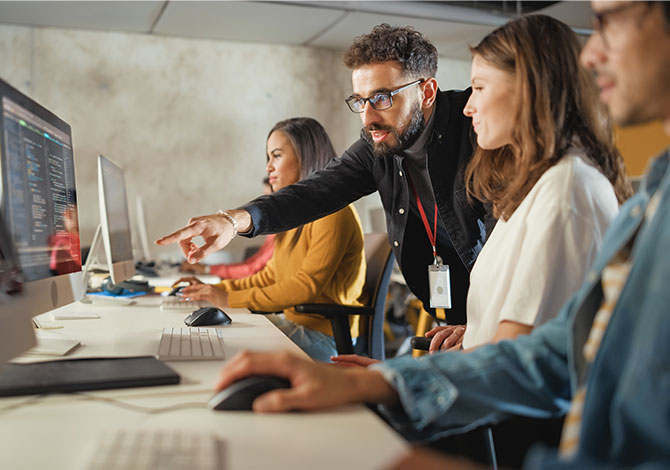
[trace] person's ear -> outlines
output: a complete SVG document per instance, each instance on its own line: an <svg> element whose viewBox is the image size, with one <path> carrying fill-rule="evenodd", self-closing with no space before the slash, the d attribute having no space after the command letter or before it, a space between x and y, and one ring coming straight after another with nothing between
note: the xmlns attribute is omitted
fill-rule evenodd
<svg viewBox="0 0 670 470"><path fill-rule="evenodd" d="M431 107L434 103L437 96L438 86L436 78L427 78L421 85L423 92L422 108L426 109Z"/></svg>

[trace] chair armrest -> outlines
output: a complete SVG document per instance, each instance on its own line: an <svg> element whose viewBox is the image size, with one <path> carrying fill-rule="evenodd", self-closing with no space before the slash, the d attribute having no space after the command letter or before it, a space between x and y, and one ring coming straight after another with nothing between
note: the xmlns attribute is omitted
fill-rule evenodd
<svg viewBox="0 0 670 470"><path fill-rule="evenodd" d="M348 306L337 304L299 304L294 307L296 311L300 313L317 314L330 318L347 316L350 315L367 315L371 316L374 315L374 308L362 306Z"/></svg>
<svg viewBox="0 0 670 470"><path fill-rule="evenodd" d="M331 324L336 347L338 354L353 354L354 350L350 330L349 315L374 315L374 308L361 306L345 306L338 304L299 304L294 307L297 312L305 314L318 314L328 318Z"/></svg>

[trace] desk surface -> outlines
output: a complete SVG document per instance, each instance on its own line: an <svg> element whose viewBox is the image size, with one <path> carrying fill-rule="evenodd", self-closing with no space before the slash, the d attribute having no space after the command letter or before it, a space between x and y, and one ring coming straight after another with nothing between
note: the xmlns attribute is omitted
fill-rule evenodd
<svg viewBox="0 0 670 470"><path fill-rule="evenodd" d="M249 412L214 412L204 407L213 393L213 386L222 362L218 361L169 362L182 378L180 385L91 392L73 395L55 395L37 399L22 397L0 399L0 469L38 468L63 469L84 468L102 432L116 428L149 428L195 430L210 430L223 439L226 446L226 469L303 469L384 468L406 450L406 443L374 414L362 406L349 406L321 412L262 415ZM79 339L83 345L68 357L154 355L157 349L162 327L182 325L186 312L160 311L158 297L138 299L138 305L122 306L74 304L63 308L76 311L93 310L100 315L100 319L52 321L45 313L44 323L63 325L63 329L46 332L51 336ZM263 350L289 350L299 354L304 354L263 316L248 314L245 310L231 309L232 324L224 328L227 357L244 349ZM176 409L157 413L151 411L170 407ZM141 407L137 411L126 406Z"/></svg>

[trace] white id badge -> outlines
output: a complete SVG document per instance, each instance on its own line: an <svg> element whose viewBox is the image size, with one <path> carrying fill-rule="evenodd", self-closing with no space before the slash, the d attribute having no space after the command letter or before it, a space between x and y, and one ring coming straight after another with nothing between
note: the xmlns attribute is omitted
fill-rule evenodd
<svg viewBox="0 0 670 470"><path fill-rule="evenodd" d="M450 279L450 273L448 265L438 264L428 265L428 271L430 295L430 308L438 308L451 309Z"/></svg>

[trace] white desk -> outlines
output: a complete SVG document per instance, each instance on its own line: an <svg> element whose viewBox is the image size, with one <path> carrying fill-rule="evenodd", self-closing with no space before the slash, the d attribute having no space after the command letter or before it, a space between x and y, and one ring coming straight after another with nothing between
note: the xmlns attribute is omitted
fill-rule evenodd
<svg viewBox="0 0 670 470"><path fill-rule="evenodd" d="M335 469L356 468L365 469L384 468L406 451L407 445L394 431L363 406L349 406L321 412L262 415L249 412L215 412L205 408L221 365L218 361L168 363L183 377L180 385L88 392L78 395L53 395L29 403L30 397L0 398L0 469L71 469L84 468L101 432L118 427L129 428L174 428L213 431L226 442L226 469ZM81 340L82 346L69 357L154 355L157 349L162 328L166 326L182 326L185 313L159 311L158 297L139 299L137 306L120 306L75 304L63 308L75 310L95 309L101 319L52 321L45 315L43 321L66 326L53 334ZM230 309L233 324L224 327L227 357L243 349L301 351L263 316L247 314L245 310ZM87 397L110 398L127 404L154 409L191 403L198 407L155 414L131 410L100 400L91 400Z"/></svg>

